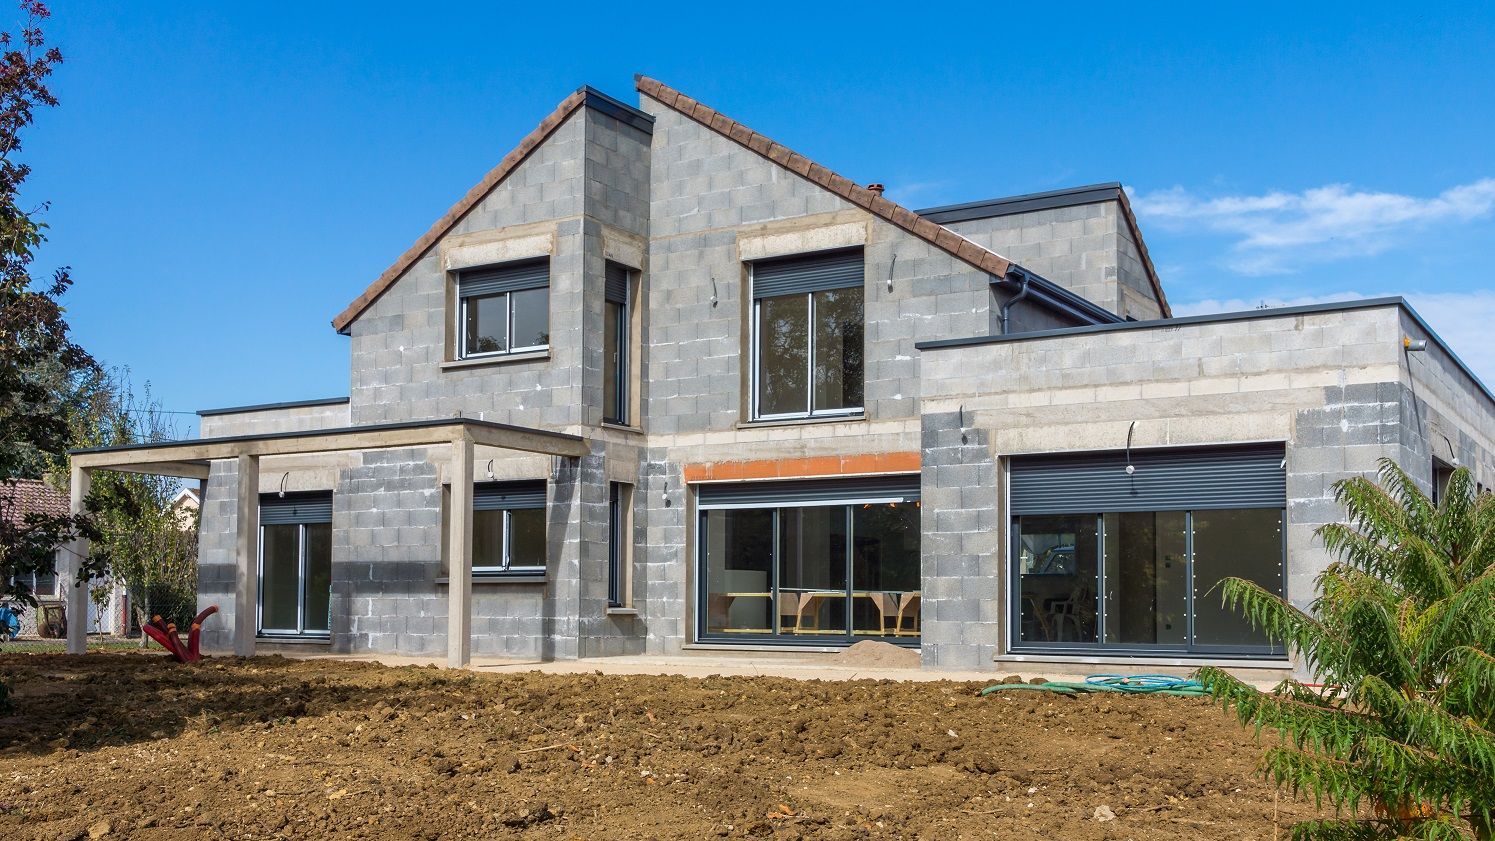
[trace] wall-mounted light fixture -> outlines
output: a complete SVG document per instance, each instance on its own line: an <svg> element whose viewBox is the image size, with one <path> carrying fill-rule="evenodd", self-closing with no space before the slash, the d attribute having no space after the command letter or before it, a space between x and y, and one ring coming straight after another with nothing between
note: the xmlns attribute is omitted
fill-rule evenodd
<svg viewBox="0 0 1495 841"><path fill-rule="evenodd" d="M712 289L712 293L710 301L712 307L716 307L719 301L717 283L713 273L710 278Z"/></svg>
<svg viewBox="0 0 1495 841"><path fill-rule="evenodd" d="M286 495L286 489L289 473L287 472L283 474L279 488L278 497L283 499Z"/></svg>
<svg viewBox="0 0 1495 841"><path fill-rule="evenodd" d="M1135 467L1131 461L1131 448L1135 426L1137 422L1135 420L1130 423L1127 435L1126 444L1126 460L1125 473L1130 476L1135 474Z"/></svg>
<svg viewBox="0 0 1495 841"><path fill-rule="evenodd" d="M487 478L491 481L495 478L494 470L493 472L494 459L490 459L487 464L486 471Z"/></svg>
<svg viewBox="0 0 1495 841"><path fill-rule="evenodd" d="M891 256L888 275L886 282L887 292L893 292L893 275L897 257L896 252Z"/></svg>

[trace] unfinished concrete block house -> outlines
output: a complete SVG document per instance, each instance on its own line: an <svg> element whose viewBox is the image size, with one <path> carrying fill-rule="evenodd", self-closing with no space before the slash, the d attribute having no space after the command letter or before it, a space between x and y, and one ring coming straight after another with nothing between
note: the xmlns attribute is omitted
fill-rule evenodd
<svg viewBox="0 0 1495 841"><path fill-rule="evenodd" d="M1213 587L1223 576L1247 576L1305 606L1327 557L1312 532L1339 515L1330 485L1393 457L1432 487L1456 464L1495 482L1495 398L1400 298L1175 319L1123 191L1114 184L911 211L655 80L639 77L637 108L585 87L570 95L332 322L351 341L351 389L346 398L203 411L200 440L76 454L75 491L94 469L151 470L207 479L202 509L201 602L222 605L226 621L207 628L207 644L248 654L268 644L383 653L568 658L723 648L825 650L872 638L919 648L926 668L1009 669L1022 662L1290 668L1290 657L1221 606Z"/></svg>

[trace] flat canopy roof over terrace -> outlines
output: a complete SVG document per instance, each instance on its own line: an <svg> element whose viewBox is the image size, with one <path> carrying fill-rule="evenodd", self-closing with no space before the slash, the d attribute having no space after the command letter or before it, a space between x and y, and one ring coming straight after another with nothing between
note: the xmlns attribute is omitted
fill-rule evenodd
<svg viewBox="0 0 1495 841"><path fill-rule="evenodd" d="M473 461L477 445L568 458L579 458L591 452L587 440L579 436L467 418L454 418L142 444L71 451L71 511L82 514L93 470L110 470L207 479L212 461L235 459L238 470L234 648L241 657L255 654L259 542L258 528L245 526L258 522L259 459L263 457L445 445L452 446L451 507L448 541L451 562L449 595L448 666L462 668L470 661ZM79 559L88 555L87 540L80 537L61 556L61 573L75 580ZM86 649L86 622L69 621L67 652L81 655ZM75 583L68 592L69 617L87 616L87 589Z"/></svg>

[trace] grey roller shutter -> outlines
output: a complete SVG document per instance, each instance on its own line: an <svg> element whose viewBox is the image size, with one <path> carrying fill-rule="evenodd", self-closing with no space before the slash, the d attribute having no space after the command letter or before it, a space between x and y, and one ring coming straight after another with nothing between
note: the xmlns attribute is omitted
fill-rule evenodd
<svg viewBox="0 0 1495 841"><path fill-rule="evenodd" d="M605 278L605 300L626 305L629 282L629 270L625 267L609 261L606 265Z"/></svg>
<svg viewBox="0 0 1495 841"><path fill-rule="evenodd" d="M297 492L286 494L283 498L277 494L262 495L260 499L259 518L261 525L309 524L330 523L332 518L332 492Z"/></svg>
<svg viewBox="0 0 1495 841"><path fill-rule="evenodd" d="M825 479L773 482L745 482L701 484L698 491L698 504L703 507L756 507L801 506L820 504L837 504L870 499L892 501L918 501L920 491L920 478L917 474L846 479Z"/></svg>
<svg viewBox="0 0 1495 841"><path fill-rule="evenodd" d="M753 263L753 298L758 299L782 295L864 286L863 252L860 248L790 258L758 261Z"/></svg>
<svg viewBox="0 0 1495 841"><path fill-rule="evenodd" d="M529 480L523 481L489 482L474 484L473 503L474 510L486 510L528 508L544 508L546 503L546 484L544 480Z"/></svg>
<svg viewBox="0 0 1495 841"><path fill-rule="evenodd" d="M1130 462L1136 470L1130 475L1126 473L1127 457L1124 451L1070 455L1019 457L1011 459L1010 480L1010 512L1015 515L1249 508L1282 508L1286 506L1283 445L1132 451Z"/></svg>
<svg viewBox="0 0 1495 841"><path fill-rule="evenodd" d="M520 290L547 287L549 282L549 259L540 259L464 271L458 275L458 288L460 297L472 297Z"/></svg>

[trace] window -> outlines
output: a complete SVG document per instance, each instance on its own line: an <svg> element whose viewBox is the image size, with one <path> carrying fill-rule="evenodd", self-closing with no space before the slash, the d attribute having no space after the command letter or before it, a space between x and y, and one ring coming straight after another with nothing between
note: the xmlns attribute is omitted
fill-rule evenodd
<svg viewBox="0 0 1495 841"><path fill-rule="evenodd" d="M1437 458L1433 458L1431 500L1434 505L1438 505L1447 494L1447 488L1455 470L1453 466Z"/></svg>
<svg viewBox="0 0 1495 841"><path fill-rule="evenodd" d="M630 314L629 297L630 271L619 264L610 262L606 264L604 330L604 421L619 424L627 424L629 420L629 376Z"/></svg>
<svg viewBox="0 0 1495 841"><path fill-rule="evenodd" d="M1281 654L1283 650L1236 611L1223 605L1218 583L1229 576L1249 580L1278 595L1284 594L1284 531L1285 488L1281 445L1013 458L1009 478L1012 517L1011 611L1014 650L1090 649L1254 656Z"/></svg>
<svg viewBox="0 0 1495 841"><path fill-rule="evenodd" d="M699 636L721 640L771 639L812 644L848 643L867 638L883 638L893 642L917 642L920 631L920 524L917 477L884 477L879 479L706 485L700 489L699 556L702 574Z"/></svg>
<svg viewBox="0 0 1495 841"><path fill-rule="evenodd" d="M631 533L632 485L614 482L609 485L609 542L608 565L608 606L613 609L631 606L631 574L632 542Z"/></svg>
<svg viewBox="0 0 1495 841"><path fill-rule="evenodd" d="M548 258L460 272L457 281L460 332L459 359L543 350L549 347L548 291Z"/></svg>
<svg viewBox="0 0 1495 841"><path fill-rule="evenodd" d="M764 420L856 415L862 413L864 377L864 331L863 254L860 249L752 263L753 329L753 418Z"/></svg>
<svg viewBox="0 0 1495 841"><path fill-rule="evenodd" d="M545 484L543 480L528 481L476 483L473 492L473 572L477 574L498 575L543 575L546 571Z"/></svg>
<svg viewBox="0 0 1495 841"><path fill-rule="evenodd" d="M13 582L24 583L35 597L39 599L47 599L59 597L57 589L57 578L55 573L35 573L15 576L11 577Z"/></svg>
<svg viewBox="0 0 1495 841"><path fill-rule="evenodd" d="M259 634L263 636L299 636L326 637L330 629L331 541L331 493L321 492L262 496L260 504Z"/></svg>

